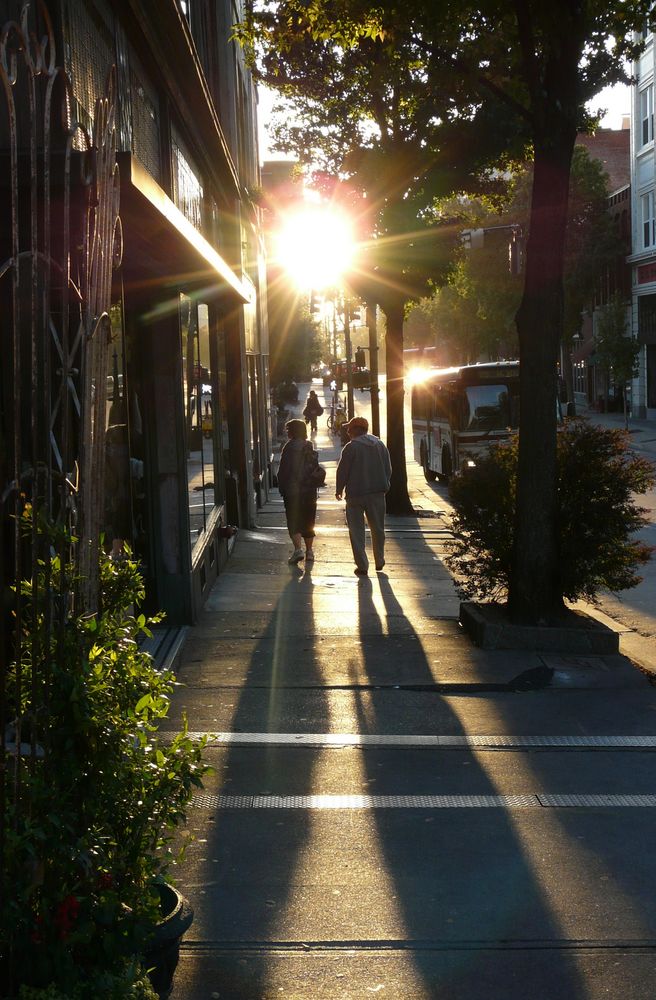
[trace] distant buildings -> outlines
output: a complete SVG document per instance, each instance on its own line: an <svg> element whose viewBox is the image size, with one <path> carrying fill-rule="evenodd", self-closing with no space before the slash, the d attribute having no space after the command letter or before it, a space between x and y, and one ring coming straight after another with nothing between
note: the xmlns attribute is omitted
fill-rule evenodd
<svg viewBox="0 0 656 1000"><path fill-rule="evenodd" d="M633 64L632 74L636 82L632 88L631 126L632 246L632 251L628 259L632 267L632 330L640 344L640 374L633 387L633 416L656 420L656 167L654 137L654 81L655 51L653 34L645 28L645 48L638 61Z"/></svg>
<svg viewBox="0 0 656 1000"><path fill-rule="evenodd" d="M614 221L620 240L621 252L605 269L600 278L594 300L582 318L581 334L571 353L576 406L604 407L609 405L621 408L623 387L609 381L608 373L597 364L594 337L601 310L614 296L619 295L626 304L627 318L627 334L630 335L631 295L631 271L627 258L631 251L631 167L630 160L631 136L628 118L621 130L599 129L593 134L579 134L577 144L585 147L590 157L598 161L608 176L608 211Z"/></svg>

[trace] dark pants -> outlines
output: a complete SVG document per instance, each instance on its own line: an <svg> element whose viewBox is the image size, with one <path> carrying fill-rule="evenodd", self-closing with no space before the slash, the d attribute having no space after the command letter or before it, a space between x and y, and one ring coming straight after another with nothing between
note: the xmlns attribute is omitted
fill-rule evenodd
<svg viewBox="0 0 656 1000"><path fill-rule="evenodd" d="M315 529L317 498L316 489L310 492L301 492L291 495L285 496L284 500L287 525L290 536L300 534L305 539L315 537Z"/></svg>

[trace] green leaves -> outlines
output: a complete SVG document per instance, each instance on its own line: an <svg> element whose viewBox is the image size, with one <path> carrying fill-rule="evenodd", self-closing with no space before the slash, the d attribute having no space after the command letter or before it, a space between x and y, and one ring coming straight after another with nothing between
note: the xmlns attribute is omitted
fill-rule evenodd
<svg viewBox="0 0 656 1000"><path fill-rule="evenodd" d="M66 998L152 996L148 991L127 993L140 974L130 957L139 953L139 940L153 921L153 906L145 888L154 877L163 877L178 852L171 847L177 826L184 821L190 796L208 770L202 759L204 743L189 739L186 724L171 742L159 741L156 731L168 712L175 681L173 673L157 670L151 656L140 649L138 640L155 620L133 612L143 595L143 582L133 560L116 563L101 557L102 611L93 618L67 620L62 638L50 638L50 683L47 708L31 698L44 696L41 687L28 683L31 660L46 643L45 617L39 607L37 615L26 615L22 692L24 716L39 718L48 753L21 774L25 807L7 815L7 875L13 890L0 909L0 937L12 934L16 948L16 966L33 986L56 983ZM42 566L43 578L34 592L43 593L47 567ZM102 980L108 983L106 992L88 985ZM11 669L7 687L11 698L14 686ZM34 591L29 581L23 587L28 596Z"/></svg>
<svg viewBox="0 0 656 1000"><path fill-rule="evenodd" d="M557 521L559 585L562 596L572 601L582 597L592 601L600 589L625 590L641 582L636 569L650 559L651 547L631 537L645 523L644 512L635 502L634 496L649 490L656 480L653 464L629 451L627 436L621 431L599 427L582 418L570 421L558 436L557 465ZM455 537L446 561L463 595L474 600L505 599L511 573L517 466L517 438L506 444L493 447L488 457L479 462L474 470L451 480L450 493L456 511L451 522Z"/></svg>

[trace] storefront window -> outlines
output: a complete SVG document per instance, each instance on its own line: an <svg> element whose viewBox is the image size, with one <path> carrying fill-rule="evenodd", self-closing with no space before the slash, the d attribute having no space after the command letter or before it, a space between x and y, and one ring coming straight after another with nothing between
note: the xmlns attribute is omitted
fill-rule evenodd
<svg viewBox="0 0 656 1000"><path fill-rule="evenodd" d="M132 372L125 339L122 308L119 300L110 307L111 333L109 373L107 377L107 392L105 446L104 519L105 547L116 559L128 551L143 558L146 549L144 456L142 415L136 384L132 378Z"/></svg>
<svg viewBox="0 0 656 1000"><path fill-rule="evenodd" d="M192 547L202 537L215 502L214 459L214 409L210 360L210 331L207 305L195 302L183 293L180 297L180 315L183 356L183 390L185 409L185 424L191 539Z"/></svg>
<svg viewBox="0 0 656 1000"><path fill-rule="evenodd" d="M227 398L226 342L225 330L221 327L218 338L218 362L219 370L218 374L220 427L220 447L222 451L225 474L229 475L232 471L232 465L227 417L225 409L225 402Z"/></svg>

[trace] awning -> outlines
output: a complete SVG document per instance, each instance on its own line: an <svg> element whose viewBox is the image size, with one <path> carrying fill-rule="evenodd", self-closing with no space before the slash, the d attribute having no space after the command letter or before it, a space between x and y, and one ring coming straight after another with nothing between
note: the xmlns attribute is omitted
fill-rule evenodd
<svg viewBox="0 0 656 1000"><path fill-rule="evenodd" d="M180 211L134 155L127 153L118 153L121 184L120 214L124 240L124 253L123 264L128 278L151 284L155 280L165 288L173 288L193 292L202 291L208 297L229 296L234 304L250 302L251 289L242 281L218 252L188 220Z"/></svg>

